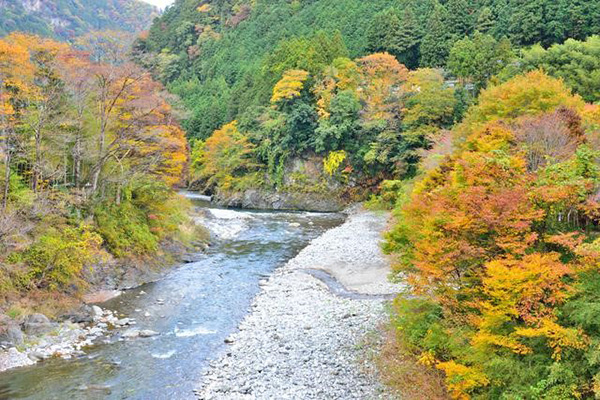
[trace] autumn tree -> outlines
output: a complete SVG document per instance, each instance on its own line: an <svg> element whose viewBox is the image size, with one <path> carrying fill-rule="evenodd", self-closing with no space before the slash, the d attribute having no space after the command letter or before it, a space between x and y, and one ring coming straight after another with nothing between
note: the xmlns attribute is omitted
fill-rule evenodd
<svg viewBox="0 0 600 400"><path fill-rule="evenodd" d="M308 72L301 70L291 70L285 72L282 79L273 87L273 94L271 99L271 103L275 104L279 102L284 102L292 100L295 98L300 97L301 93L304 88L304 84L309 76Z"/></svg>
<svg viewBox="0 0 600 400"><path fill-rule="evenodd" d="M10 43L4 40L0 40L0 116L2 148L4 155L4 170L2 204L3 211L7 208L10 187L11 167L12 159L19 145L15 130L16 126L21 123L23 107L28 97L35 95L32 85L35 69L30 59L30 55L26 48L19 44Z"/></svg>
<svg viewBox="0 0 600 400"><path fill-rule="evenodd" d="M43 164L42 153L46 132L52 125L54 132L58 130L57 120L63 98L62 83L58 72L60 68L58 61L61 53L65 51L68 46L48 39L43 39L36 36L31 36L20 34L11 34L6 40L11 43L20 45L27 49L30 55L30 59L34 66L35 70L33 83L36 89L36 96L30 102L31 106L28 111L27 121L33 131L34 141L34 148L33 167L31 173L31 188L36 193L41 180L54 174L52 168Z"/></svg>
<svg viewBox="0 0 600 400"><path fill-rule="evenodd" d="M387 53L378 53L361 58L357 61L363 76L363 81L359 93L361 98L365 103L365 107L363 118L368 121L373 121L380 120L391 121L398 118L401 84L408 78L408 71L406 67L398 62L393 56Z"/></svg>
<svg viewBox="0 0 600 400"><path fill-rule="evenodd" d="M539 72L533 72L484 90L464 121L456 128L455 150L415 183L410 199L400 205L397 225L388 235L386 249L396 255L396 270L404 273L418 300L397 299L395 307L399 337L419 352L419 362L444 372L450 396L458 399L480 396L498 397L508 393L525 398L537 398L543 392L559 398L565 394L584 397L595 394L589 383L597 373L594 365L581 360L594 354L600 331L582 322L581 298L586 298L586 306L595 308L599 303L589 297L590 278L589 269L595 270L600 254L592 231L599 228L593 216L599 208L596 194L600 176L596 152L585 143L584 105L580 98L571 94L562 82ZM573 296L579 299L571 305Z"/></svg>
<svg viewBox="0 0 600 400"><path fill-rule="evenodd" d="M218 182L221 188L226 189L230 188L234 177L242 172L246 172L252 168L253 163L250 157L254 146L237 130L237 121L233 121L214 132L212 136L203 142L199 141L195 144L192 155L192 169L194 178L202 180L205 184L205 188L214 188Z"/></svg>
<svg viewBox="0 0 600 400"><path fill-rule="evenodd" d="M73 184L75 188L80 189L83 183L84 169L84 160L91 136L85 128L86 120L86 115L88 112L88 104L94 84L93 70L91 62L85 53L79 52L71 49L71 50L62 54L60 60L60 70L61 78L64 83L64 89L68 95L69 109L70 111L67 118L69 127L67 131L72 133L72 137L69 141L71 145L71 156L73 160L71 174L73 178Z"/></svg>

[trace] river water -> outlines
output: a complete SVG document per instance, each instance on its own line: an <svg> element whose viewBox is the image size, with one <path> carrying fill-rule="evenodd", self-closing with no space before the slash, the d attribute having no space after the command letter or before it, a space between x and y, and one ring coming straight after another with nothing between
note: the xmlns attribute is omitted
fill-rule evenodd
<svg viewBox="0 0 600 400"><path fill-rule="evenodd" d="M213 244L196 262L179 266L170 271L164 279L127 292L101 306L137 320L136 329L148 329L160 332L157 337L121 340L117 334L107 343L99 344L88 349L86 356L72 360L52 359L37 365L0 373L0 399L193 399L193 390L200 380L202 371L209 361L225 350L224 339L234 330L245 315L252 300L259 290L259 281L293 257L314 238L325 231L342 223L344 218L338 214L268 212L254 212L214 209L200 200L194 200L206 216L202 221L214 234Z"/></svg>

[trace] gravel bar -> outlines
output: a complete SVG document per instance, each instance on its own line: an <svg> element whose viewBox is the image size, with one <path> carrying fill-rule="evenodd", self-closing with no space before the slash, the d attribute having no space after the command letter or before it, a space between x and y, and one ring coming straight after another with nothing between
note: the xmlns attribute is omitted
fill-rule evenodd
<svg viewBox="0 0 600 400"><path fill-rule="evenodd" d="M349 217L344 224L327 232L313 241L293 259L260 284L262 290L254 300L249 313L239 326L239 330L226 339L227 348L217 360L212 361L202 377L196 395L201 399L391 399L378 379L367 354L370 349L364 347L366 335L375 331L386 318L384 295L398 292L400 288L387 282L388 264L380 249L381 234L387 223L388 215L355 208L349 212ZM362 293L373 297L350 298L333 293L326 283L304 270L324 270L352 293Z"/></svg>

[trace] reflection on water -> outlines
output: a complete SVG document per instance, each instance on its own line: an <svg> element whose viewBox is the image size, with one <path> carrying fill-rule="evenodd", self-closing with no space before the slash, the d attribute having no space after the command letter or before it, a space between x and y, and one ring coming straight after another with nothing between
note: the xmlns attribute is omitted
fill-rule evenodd
<svg viewBox="0 0 600 400"><path fill-rule="evenodd" d="M224 348L224 339L236 328L259 289L258 281L291 258L311 240L326 230L341 223L343 217L333 214L301 213L248 212L207 209L202 220L216 232L235 227L235 235L219 235L214 244L197 262L180 266L169 273L165 279L127 292L102 306L137 320L137 329L148 329L160 332L160 336L121 341L114 339L108 344L101 344L89 349L86 356L75 360L50 360L40 364L0 374L0 399L192 399L192 389L197 386L203 367Z"/></svg>

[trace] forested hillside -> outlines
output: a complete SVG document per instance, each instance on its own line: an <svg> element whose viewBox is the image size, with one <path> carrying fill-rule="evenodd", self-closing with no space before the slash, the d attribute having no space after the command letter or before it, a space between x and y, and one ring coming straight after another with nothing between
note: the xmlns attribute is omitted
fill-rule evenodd
<svg viewBox="0 0 600 400"><path fill-rule="evenodd" d="M99 270L103 263L113 263L117 258L141 259L159 254L165 242L189 243L195 234L193 225L188 225L188 237L180 228L188 224L187 205L171 188L181 182L187 160L187 142L163 94L162 87L145 71L127 59L128 52L112 34L95 34L79 40L80 50L49 39L14 32L0 41L0 165L2 169L0 204L0 303L17 308L17 299L24 295L68 293L73 298L85 291L92 264Z"/></svg>
<svg viewBox="0 0 600 400"><path fill-rule="evenodd" d="M214 0L178 0L130 47L118 32L84 34L71 44L15 32L0 39L0 277L0 309L7 313L16 300L32 294L78 296L88 283L88 269L121 259L154 263L168 246L181 248L202 237L202 231L188 219L188 203L174 193L178 185L188 183L225 205L335 211L352 202L369 199L367 206L395 210L384 247L394 264L392 278L405 287L390 307L389 335L380 358L381 376L406 399L438 398L469 399L600 399L600 23L600 1L509 0ZM81 29L62 30L61 19L46 35L70 38L93 24L82 17ZM128 19L140 14L124 12L111 2L103 4ZM334 205L298 200L297 194L321 201L339 200ZM302 338L317 331L299 324ZM286 234L301 224L284 220ZM80 15L102 14L94 4ZM42 2L22 2L28 8L42 7ZM353 324L354 313L339 317ZM295 283L281 293L291 297ZM269 360L269 371L283 371ZM115 25L126 21L107 14ZM347 243L349 233L334 240Z"/></svg>
<svg viewBox="0 0 600 400"><path fill-rule="evenodd" d="M189 112L182 124L195 145L191 180L208 193L220 193L226 204L241 204L232 193L244 193L253 188L282 192L333 193L348 200L390 177L409 177L415 174L420 150L430 146L438 129L453 125L492 78L496 83L522 72L561 62L548 73L578 82L576 89L589 100L594 100L595 77L583 78L582 71L589 62L581 57L572 58L567 68L559 53L585 54L594 51L594 38L584 44L565 44L547 51L540 47L588 37L598 31L595 3L494 1L484 2L462 0L401 2L386 0L364 2L355 0L298 2L278 1L235 1L216 2L178 1L156 20L148 34L135 43L135 57L178 95ZM218 147L228 146L235 142L239 153L219 152ZM323 159L323 169L313 167Z"/></svg>
<svg viewBox="0 0 600 400"><path fill-rule="evenodd" d="M315 1L262 0L249 2L241 0L215 1L178 0L153 25L147 38L139 43L139 49L147 53L146 63L153 66L162 81L169 84L170 90L180 95L192 113L185 126L190 136L205 138L222 125L236 119L245 111L257 106L268 104L271 88L281 77L285 69L304 69L314 73L332 60L326 57L344 56L353 59L377 52L389 52L409 68L445 66L451 49L457 42L476 31L491 35L480 46L489 47L492 40L508 39L514 48L540 43L545 46L563 42L566 38L582 39L599 32L600 5L597 1L503 0L486 1L478 0L420 0L416 1L386 0L363 1L357 0ZM339 33L338 53L330 54L315 37L321 35L332 37ZM489 79L489 70L479 72Z"/></svg>
<svg viewBox="0 0 600 400"><path fill-rule="evenodd" d="M56 0L0 0L0 36L16 31L31 33L55 39L70 40L89 32L103 30L121 30L131 32L139 32L149 27L154 17L158 15L158 10L149 4L139 0L94 0L78 1Z"/></svg>

